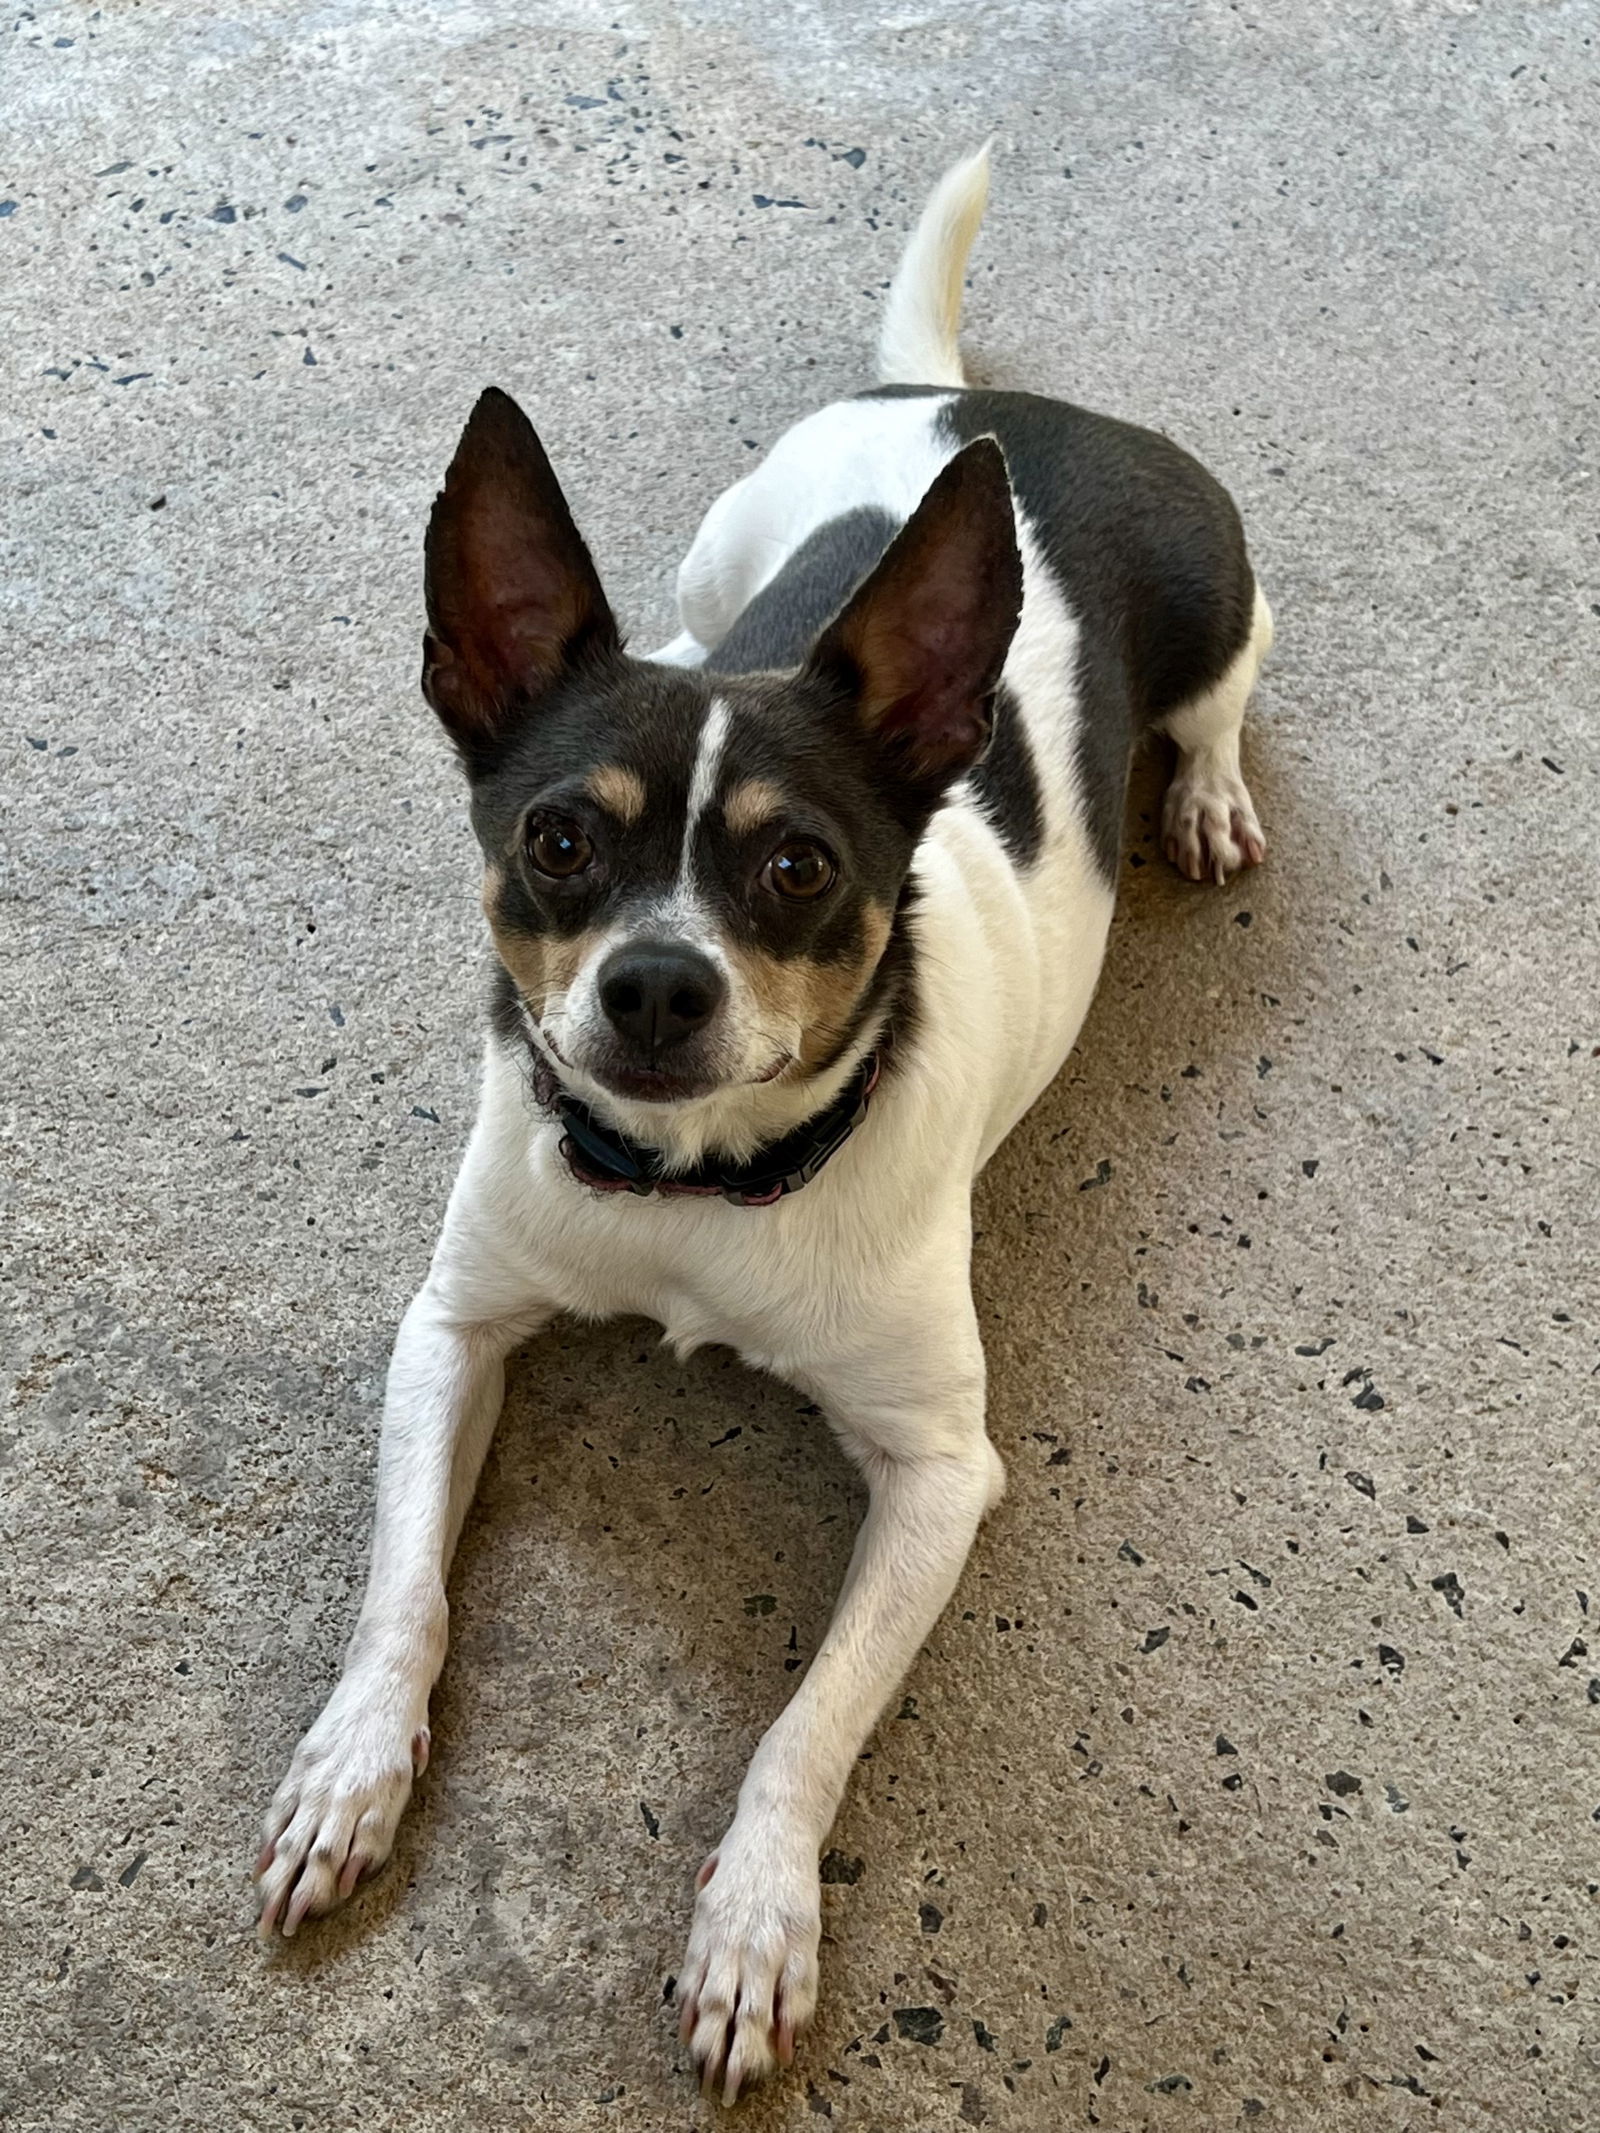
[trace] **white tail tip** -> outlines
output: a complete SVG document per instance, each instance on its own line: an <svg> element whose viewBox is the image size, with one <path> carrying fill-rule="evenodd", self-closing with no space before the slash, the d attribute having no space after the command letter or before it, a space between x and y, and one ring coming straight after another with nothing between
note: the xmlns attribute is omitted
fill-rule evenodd
<svg viewBox="0 0 1600 2133"><path fill-rule="evenodd" d="M973 154L952 166L937 183L914 229L889 290L878 347L879 382L961 387L966 382L959 349L959 334L966 267L987 202L992 137Z"/></svg>

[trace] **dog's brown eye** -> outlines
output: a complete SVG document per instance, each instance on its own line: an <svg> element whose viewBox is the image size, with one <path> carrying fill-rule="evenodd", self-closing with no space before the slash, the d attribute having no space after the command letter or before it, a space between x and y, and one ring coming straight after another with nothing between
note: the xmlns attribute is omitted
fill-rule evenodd
<svg viewBox="0 0 1600 2133"><path fill-rule="evenodd" d="M804 841L796 841L784 845L768 860L761 877L763 885L776 894L798 900L809 900L821 895L833 882L836 870L833 861L825 850L816 844Z"/></svg>
<svg viewBox="0 0 1600 2133"><path fill-rule="evenodd" d="M532 864L542 873L552 878L565 879L584 871L590 864L594 855L591 840L575 822L546 821L530 827L527 847Z"/></svg>

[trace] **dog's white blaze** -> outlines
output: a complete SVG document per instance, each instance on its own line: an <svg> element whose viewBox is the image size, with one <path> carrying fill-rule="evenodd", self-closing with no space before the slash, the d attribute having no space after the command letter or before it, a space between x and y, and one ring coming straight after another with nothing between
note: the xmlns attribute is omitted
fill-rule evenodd
<svg viewBox="0 0 1600 2133"><path fill-rule="evenodd" d="M730 708L725 698L715 697L711 701L702 730L690 784L680 862L679 893L687 895L693 880L693 848L699 823L714 796L731 720Z"/></svg>

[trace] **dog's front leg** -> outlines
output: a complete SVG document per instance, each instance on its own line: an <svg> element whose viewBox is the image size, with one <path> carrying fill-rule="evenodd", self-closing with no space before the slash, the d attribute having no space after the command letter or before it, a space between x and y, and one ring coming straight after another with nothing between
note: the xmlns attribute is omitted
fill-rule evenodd
<svg viewBox="0 0 1600 2133"><path fill-rule="evenodd" d="M925 1323L844 1367L807 1378L870 1484L870 1504L831 1625L800 1690L757 1747L728 1833L700 1871L695 1914L679 1992L682 2031L703 2083L732 2103L741 2087L791 2060L795 2035L810 2018L816 1998L820 1908L818 1859L852 1767L878 1717L952 1593L983 1513L1000 1495L1004 1471L983 1430L983 1361L969 1301L964 1299L953 1345L948 1323L932 1338Z"/></svg>
<svg viewBox="0 0 1600 2133"><path fill-rule="evenodd" d="M449 1226L433 1271L402 1320L388 1375L380 1449L377 1500L368 1585L340 1680L323 1711L301 1741L266 1817L258 1866L261 1934L292 1936L303 1919L328 1911L388 1856L397 1823L429 1751L428 1703L448 1642L445 1578L503 1400L505 1355L552 1314L487 1284L464 1279L451 1263Z"/></svg>

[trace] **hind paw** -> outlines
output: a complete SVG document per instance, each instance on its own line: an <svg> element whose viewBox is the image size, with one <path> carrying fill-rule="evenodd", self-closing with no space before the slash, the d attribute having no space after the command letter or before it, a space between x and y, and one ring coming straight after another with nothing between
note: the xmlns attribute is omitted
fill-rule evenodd
<svg viewBox="0 0 1600 2133"><path fill-rule="evenodd" d="M1223 886L1233 872L1261 863L1266 851L1265 839L1248 791L1238 774L1215 774L1202 764L1182 763L1168 788L1163 806L1162 837L1165 857L1192 881L1211 881Z"/></svg>

